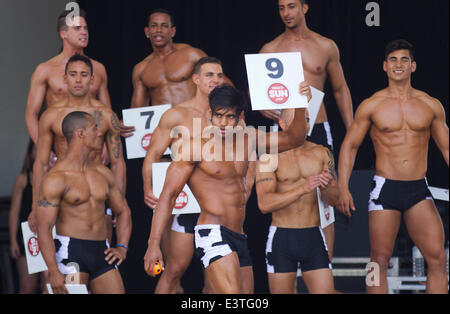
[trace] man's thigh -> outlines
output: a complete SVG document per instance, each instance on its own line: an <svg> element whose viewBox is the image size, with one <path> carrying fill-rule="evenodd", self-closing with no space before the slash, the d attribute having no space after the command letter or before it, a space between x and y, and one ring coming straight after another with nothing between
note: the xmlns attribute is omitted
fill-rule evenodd
<svg viewBox="0 0 450 314"><path fill-rule="evenodd" d="M119 270L114 269L90 281L90 287L92 294L124 294L125 292L124 286Z"/></svg>
<svg viewBox="0 0 450 314"><path fill-rule="evenodd" d="M227 255L215 261L208 266L205 271L205 275L207 279L213 294L242 294L242 286L241 273L239 261L237 254L234 252Z"/></svg>

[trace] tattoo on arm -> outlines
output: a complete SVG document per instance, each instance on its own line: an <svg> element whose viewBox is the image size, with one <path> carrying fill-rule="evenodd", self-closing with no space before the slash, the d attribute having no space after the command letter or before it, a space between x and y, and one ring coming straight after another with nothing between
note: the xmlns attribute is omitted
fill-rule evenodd
<svg viewBox="0 0 450 314"><path fill-rule="evenodd" d="M261 184L259 183L274 181L274 179L272 178L265 178L263 179L258 180L257 179L256 184Z"/></svg>
<svg viewBox="0 0 450 314"><path fill-rule="evenodd" d="M328 164L328 168L330 175L334 178L332 179L337 180L337 176L335 166L335 162L334 157L332 153L329 149L327 149L328 158L329 158Z"/></svg>
<svg viewBox="0 0 450 314"><path fill-rule="evenodd" d="M110 146L111 144L112 153L115 159L116 159L120 158L122 151L122 144L120 138L120 134L115 132L116 131L110 131L108 135Z"/></svg>
<svg viewBox="0 0 450 314"><path fill-rule="evenodd" d="M60 206L59 204L55 204L48 202L45 198L44 200L40 200L38 203L38 205L42 207L47 208L51 207L52 208L56 208Z"/></svg>
<svg viewBox="0 0 450 314"><path fill-rule="evenodd" d="M117 115L113 112L111 116L111 123L114 129L115 130L119 131L120 129L120 123L118 118Z"/></svg>

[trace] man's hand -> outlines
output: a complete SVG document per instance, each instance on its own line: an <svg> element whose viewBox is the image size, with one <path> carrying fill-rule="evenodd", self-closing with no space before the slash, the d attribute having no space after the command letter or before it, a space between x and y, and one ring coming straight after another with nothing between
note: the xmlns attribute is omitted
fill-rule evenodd
<svg viewBox="0 0 450 314"><path fill-rule="evenodd" d="M161 248L157 245L149 245L146 253L144 259L144 268L147 274L152 277L156 277L154 273L153 272L154 266L155 268L156 263L159 263L163 271L164 269L164 261L162 255Z"/></svg>
<svg viewBox="0 0 450 314"><path fill-rule="evenodd" d="M153 209L155 209L158 202L158 198L154 195L152 189L150 188L144 187L144 201L147 206Z"/></svg>
<svg viewBox="0 0 450 314"><path fill-rule="evenodd" d="M20 249L17 240L13 239L10 244L10 255L12 259L17 260L21 255Z"/></svg>
<svg viewBox="0 0 450 314"><path fill-rule="evenodd" d="M38 233L38 224L36 212L35 207L33 204L33 208L28 218L29 227L32 232L36 234Z"/></svg>
<svg viewBox="0 0 450 314"><path fill-rule="evenodd" d="M321 183L320 175L314 175L307 178L306 181L303 186L304 186L306 194L313 193L311 192L316 191L317 187L319 187Z"/></svg>
<svg viewBox="0 0 450 314"><path fill-rule="evenodd" d="M328 170L324 170L320 176L320 189L322 190L326 190L331 185L333 181L333 177L331 175Z"/></svg>
<svg viewBox="0 0 450 314"><path fill-rule="evenodd" d="M49 272L49 282L54 294L69 294L69 293L65 285L65 276L58 271L53 271L55 272Z"/></svg>
<svg viewBox="0 0 450 314"><path fill-rule="evenodd" d="M310 85L307 81L305 81L300 84L299 93L302 95L307 97L308 104L310 102L312 98L312 94L311 90Z"/></svg>
<svg viewBox="0 0 450 314"><path fill-rule="evenodd" d="M106 256L105 260L107 261L110 266L114 263L119 267L126 258L127 252L125 248L120 247L118 248L109 248L103 252Z"/></svg>
<svg viewBox="0 0 450 314"><path fill-rule="evenodd" d="M263 110L259 112L264 116L264 117L272 120L278 123L278 122L281 118L281 111L279 110Z"/></svg>
<svg viewBox="0 0 450 314"><path fill-rule="evenodd" d="M348 217L351 217L351 211L356 211L356 209L354 203L353 198L348 188L343 188L339 187L340 193L338 205L337 207L339 211L343 214Z"/></svg>
<svg viewBox="0 0 450 314"><path fill-rule="evenodd" d="M123 121L120 121L120 135L124 138L128 138L134 135L134 133L136 130L134 126L125 126L123 123Z"/></svg>

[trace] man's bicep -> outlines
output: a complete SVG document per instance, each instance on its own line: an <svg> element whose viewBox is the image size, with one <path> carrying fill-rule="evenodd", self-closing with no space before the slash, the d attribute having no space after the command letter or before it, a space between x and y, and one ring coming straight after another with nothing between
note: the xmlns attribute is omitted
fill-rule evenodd
<svg viewBox="0 0 450 314"><path fill-rule="evenodd" d="M46 77L44 72L41 65L41 67L38 67L32 77L30 89L27 101L26 110L26 124L31 137L36 144L38 137L38 116L44 103L45 97L47 90Z"/></svg>
<svg viewBox="0 0 450 314"><path fill-rule="evenodd" d="M256 167L256 189L258 194L265 193L272 193L276 192L277 183L277 179L273 167L273 160L274 156L265 155L261 158L265 161L258 161Z"/></svg>
<svg viewBox="0 0 450 314"><path fill-rule="evenodd" d="M43 181L40 187L39 199L38 204L38 220L40 225L52 227L56 222L57 217L60 207L64 190L64 184L59 178L47 177Z"/></svg>
<svg viewBox="0 0 450 314"><path fill-rule="evenodd" d="M162 194L166 193L177 195L181 192L184 187L188 182L190 177L194 171L195 167L195 163L187 161L181 161L177 162L172 162L168 169L166 174L166 178Z"/></svg>
<svg viewBox="0 0 450 314"><path fill-rule="evenodd" d="M41 163L46 164L48 163L53 143L54 137L51 127L51 122L47 115L44 114L39 123L39 134L36 151L36 160Z"/></svg>

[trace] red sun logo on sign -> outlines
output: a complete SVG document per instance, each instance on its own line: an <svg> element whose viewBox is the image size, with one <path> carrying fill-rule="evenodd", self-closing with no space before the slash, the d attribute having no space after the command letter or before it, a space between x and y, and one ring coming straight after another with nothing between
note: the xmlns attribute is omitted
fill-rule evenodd
<svg viewBox="0 0 450 314"><path fill-rule="evenodd" d="M327 205L325 205L325 217L328 222L330 219L330 215L331 215L329 206Z"/></svg>
<svg viewBox="0 0 450 314"><path fill-rule="evenodd" d="M31 237L28 242L28 249L29 253L33 256L37 256L39 253L40 252L39 247L38 239L35 237Z"/></svg>
<svg viewBox="0 0 450 314"><path fill-rule="evenodd" d="M175 204L175 209L180 210L184 208L188 203L188 198L187 194L183 191L182 191L177 198Z"/></svg>
<svg viewBox="0 0 450 314"><path fill-rule="evenodd" d="M141 145L143 149L147 151L150 145L151 140L152 136L152 134L148 134L144 136L141 141Z"/></svg>
<svg viewBox="0 0 450 314"><path fill-rule="evenodd" d="M268 96L271 101L276 104L281 105L287 102L290 96L289 91L286 86L280 83L276 83L272 85L271 85L268 90Z"/></svg>

